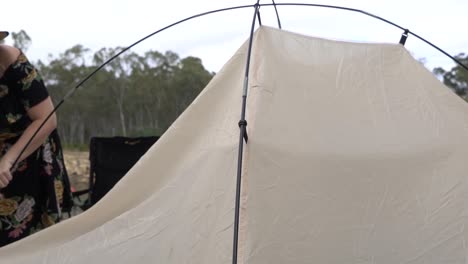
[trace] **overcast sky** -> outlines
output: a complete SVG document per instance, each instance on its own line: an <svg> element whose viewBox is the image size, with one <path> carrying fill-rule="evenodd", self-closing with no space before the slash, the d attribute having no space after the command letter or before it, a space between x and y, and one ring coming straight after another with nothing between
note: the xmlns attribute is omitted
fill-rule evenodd
<svg viewBox="0 0 468 264"><path fill-rule="evenodd" d="M23 29L32 37L32 44L27 53L31 60L47 60L47 54L56 55L79 43L95 52L103 47L125 47L161 28L186 17L207 11L232 6L255 4L254 0L84 0L77 1L60 0L23 0L19 1L4 1L0 18L0 29L16 32ZM300 1L276 0L277 3L297 2L345 6L363 10L391 21L414 32L432 42L453 55L463 52L468 53L468 38L465 19L468 13L468 0L462 0L373 0L339 0L317 1L304 0ZM136 46L133 50L139 53L152 49L162 52L169 50L176 52L182 57L193 56L201 58L206 68L212 71L218 71L243 42L248 38L252 19L253 8L245 8L241 10L230 11L198 18L184 23L155 36ZM313 7L293 7L279 6L278 10L283 29L318 37L365 42L398 42L402 31L368 16L352 12ZM406 46L416 58L426 58L428 68L439 66L448 68L453 65L452 61L434 49L413 37L409 37ZM274 9L270 7L261 7L262 24L277 27ZM272 3L265 0L259 3Z"/></svg>

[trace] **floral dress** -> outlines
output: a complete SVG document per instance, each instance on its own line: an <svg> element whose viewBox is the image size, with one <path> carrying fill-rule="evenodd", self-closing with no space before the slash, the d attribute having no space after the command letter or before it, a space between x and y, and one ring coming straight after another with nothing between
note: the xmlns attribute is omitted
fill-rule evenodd
<svg viewBox="0 0 468 264"><path fill-rule="evenodd" d="M17 164L12 173L13 178L7 187L0 189L0 247L13 242L49 226L59 221L64 208L70 208L72 203L68 176L64 164L62 150L56 129L49 136L43 144L27 158ZM35 68L31 65L22 52L16 62L9 66L0 79L0 156L4 155L15 142L31 122L26 112L30 108L41 102L49 96L42 80Z"/></svg>

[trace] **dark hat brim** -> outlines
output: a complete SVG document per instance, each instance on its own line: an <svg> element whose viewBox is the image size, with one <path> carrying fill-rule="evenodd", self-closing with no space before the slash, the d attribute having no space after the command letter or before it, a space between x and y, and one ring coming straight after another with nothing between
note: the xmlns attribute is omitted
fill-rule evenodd
<svg viewBox="0 0 468 264"><path fill-rule="evenodd" d="M5 31L0 31L0 40L2 40L8 36L9 34L9 32Z"/></svg>

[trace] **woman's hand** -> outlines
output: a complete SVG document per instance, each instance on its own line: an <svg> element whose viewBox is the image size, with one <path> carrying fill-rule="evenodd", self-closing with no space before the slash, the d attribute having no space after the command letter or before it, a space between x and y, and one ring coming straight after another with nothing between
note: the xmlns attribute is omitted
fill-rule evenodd
<svg viewBox="0 0 468 264"><path fill-rule="evenodd" d="M9 160L4 157L0 161L0 188L3 188L7 186L12 179L11 171L12 161Z"/></svg>
<svg viewBox="0 0 468 264"><path fill-rule="evenodd" d="M20 137L3 156L0 160L0 188L5 188L12 179L12 173L17 169L17 165L36 150L46 140L48 135L56 128L56 122L57 122L55 114L52 114L49 119L39 131L24 151L23 150L26 145L34 134L45 120L47 118L48 114L52 112L54 108L50 97L47 97L46 99L29 109L27 113L32 122L25 130ZM12 166L15 160L17 160L16 167L12 169ZM20 157L18 156L22 153Z"/></svg>

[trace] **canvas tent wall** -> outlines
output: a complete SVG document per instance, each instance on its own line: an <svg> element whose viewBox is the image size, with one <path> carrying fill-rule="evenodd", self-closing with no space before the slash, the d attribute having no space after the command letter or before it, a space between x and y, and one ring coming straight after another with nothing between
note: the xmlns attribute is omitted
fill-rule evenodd
<svg viewBox="0 0 468 264"><path fill-rule="evenodd" d="M245 148L240 226L239 263L257 264L264 263L465 263L467 257L466 242L467 206L468 106L441 83L400 45L340 42L310 37L262 26L254 35L247 112L249 141ZM233 218L239 129L238 124L247 44L243 44L193 103L113 190L92 208L80 215L0 250L0 262L9 264L60 263L231 263Z"/></svg>

